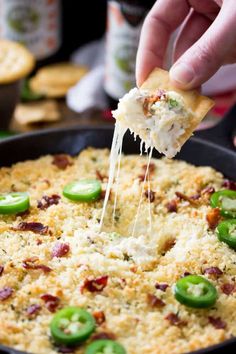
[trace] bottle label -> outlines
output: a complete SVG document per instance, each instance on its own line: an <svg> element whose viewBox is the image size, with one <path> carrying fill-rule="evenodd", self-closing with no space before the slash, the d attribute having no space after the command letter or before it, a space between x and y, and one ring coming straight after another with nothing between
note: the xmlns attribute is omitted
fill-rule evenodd
<svg viewBox="0 0 236 354"><path fill-rule="evenodd" d="M121 97L133 87L135 86L135 64L138 45L143 20L146 14L146 10L142 7L126 3L125 2L109 1L108 4L108 18L106 42L106 60L105 83L105 92L113 98L117 100Z"/></svg>
<svg viewBox="0 0 236 354"><path fill-rule="evenodd" d="M60 5L59 0L0 0L0 37L5 38L19 42L27 46L30 51L35 55L36 59L44 59L56 52L60 45Z"/></svg>

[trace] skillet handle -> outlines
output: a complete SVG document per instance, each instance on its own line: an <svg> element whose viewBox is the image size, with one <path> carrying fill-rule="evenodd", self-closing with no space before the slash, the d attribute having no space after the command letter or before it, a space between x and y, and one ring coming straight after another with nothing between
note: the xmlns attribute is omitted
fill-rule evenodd
<svg viewBox="0 0 236 354"><path fill-rule="evenodd" d="M209 129L202 130L195 132L195 136L198 137L202 138L202 139L211 141L219 145L223 146L232 150L236 151L236 149L233 143L233 138L236 132L236 105L234 105L222 120L222 121L212 128L207 128Z"/></svg>

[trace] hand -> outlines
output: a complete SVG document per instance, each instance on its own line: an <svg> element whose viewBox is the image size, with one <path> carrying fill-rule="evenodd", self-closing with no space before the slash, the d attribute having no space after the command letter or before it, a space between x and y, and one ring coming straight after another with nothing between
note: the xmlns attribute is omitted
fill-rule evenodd
<svg viewBox="0 0 236 354"><path fill-rule="evenodd" d="M236 0L157 0L144 22L137 57L136 72L137 84L139 87L152 70L156 67L163 67L163 63L170 35L180 24L184 21L174 47L173 59L175 63L170 70L170 77L173 84L178 87L184 89L190 89L198 87L207 80L224 64L236 62Z"/></svg>

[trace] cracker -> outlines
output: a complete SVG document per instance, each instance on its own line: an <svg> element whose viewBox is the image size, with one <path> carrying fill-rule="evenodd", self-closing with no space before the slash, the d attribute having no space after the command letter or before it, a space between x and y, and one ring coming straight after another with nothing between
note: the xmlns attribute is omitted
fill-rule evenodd
<svg viewBox="0 0 236 354"><path fill-rule="evenodd" d="M45 83L41 83L37 78L38 77L33 77L29 82L30 88L35 92L43 95L50 98L57 98L64 97L71 86L66 86L46 85Z"/></svg>
<svg viewBox="0 0 236 354"><path fill-rule="evenodd" d="M88 71L87 67L73 64L71 63L56 63L58 64L54 64L46 66L38 70L36 76L39 82L48 86L72 86L82 78Z"/></svg>
<svg viewBox="0 0 236 354"><path fill-rule="evenodd" d="M32 70L35 64L35 60L33 56L28 49L27 49L22 45L18 43L3 39L1 39L0 42L0 84L7 84L13 82L22 78L29 74Z"/></svg>
<svg viewBox="0 0 236 354"><path fill-rule="evenodd" d="M144 89L150 91L150 93L155 93L159 89L170 91L174 91L178 93L183 97L186 107L194 113L189 117L189 127L186 129L184 134L179 137L178 141L181 146L190 138L194 131L210 109L214 106L214 101L206 96L201 95L198 91L194 90L185 91L177 88L171 84L169 76L169 72L159 68L155 68L151 73L144 83L142 84L141 89Z"/></svg>
<svg viewBox="0 0 236 354"><path fill-rule="evenodd" d="M61 116L57 102L54 100L45 100L43 101L37 102L17 105L14 116L18 123L21 124L25 124L23 125L42 122L54 122L60 120Z"/></svg>

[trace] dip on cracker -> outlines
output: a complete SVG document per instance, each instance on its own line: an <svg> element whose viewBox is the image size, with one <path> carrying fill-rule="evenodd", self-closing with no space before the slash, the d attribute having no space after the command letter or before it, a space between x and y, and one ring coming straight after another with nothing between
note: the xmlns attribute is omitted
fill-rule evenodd
<svg viewBox="0 0 236 354"><path fill-rule="evenodd" d="M180 150L182 146L191 135L201 121L213 105L213 101L206 97L202 96L196 91L183 91L175 88L170 84L168 72L161 69L157 68L150 75L140 88L134 88L121 99L118 105L118 109L112 112L114 116L121 125L140 137L145 143L146 147L154 147L169 158L174 157Z"/></svg>

